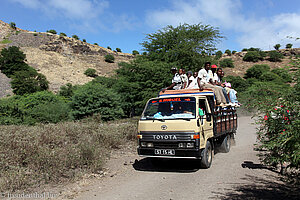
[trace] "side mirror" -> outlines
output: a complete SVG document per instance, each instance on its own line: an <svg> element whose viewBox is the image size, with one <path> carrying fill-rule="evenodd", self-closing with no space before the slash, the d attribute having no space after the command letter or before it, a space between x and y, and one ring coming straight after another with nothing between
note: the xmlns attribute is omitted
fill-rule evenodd
<svg viewBox="0 0 300 200"><path fill-rule="evenodd" d="M209 122L211 121L212 114L211 113L207 113L206 116L206 121Z"/></svg>

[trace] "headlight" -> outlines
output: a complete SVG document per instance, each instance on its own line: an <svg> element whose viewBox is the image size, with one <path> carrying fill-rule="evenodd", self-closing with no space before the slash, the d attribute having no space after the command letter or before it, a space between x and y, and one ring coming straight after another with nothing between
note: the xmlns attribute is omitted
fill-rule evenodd
<svg viewBox="0 0 300 200"><path fill-rule="evenodd" d="M185 148L186 146L186 144L184 143L178 143L178 148Z"/></svg>
<svg viewBox="0 0 300 200"><path fill-rule="evenodd" d="M141 147L146 147L147 145L147 143L145 142L141 142Z"/></svg>
<svg viewBox="0 0 300 200"><path fill-rule="evenodd" d="M151 148L152 146L153 148L153 143L152 142L148 142L147 145L147 147Z"/></svg>

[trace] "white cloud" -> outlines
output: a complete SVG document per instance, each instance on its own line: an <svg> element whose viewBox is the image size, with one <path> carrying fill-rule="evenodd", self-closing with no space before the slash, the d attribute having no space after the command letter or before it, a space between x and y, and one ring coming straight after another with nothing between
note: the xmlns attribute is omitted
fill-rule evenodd
<svg viewBox="0 0 300 200"><path fill-rule="evenodd" d="M160 28L167 25L177 25L180 23L186 23L193 24L201 22L205 24L210 24L214 26L220 27L221 30L232 31L233 34L237 35L236 41L239 43L240 47L258 47L264 49L272 49L274 44L279 43L283 45L287 43L300 44L300 41L292 41L286 38L287 36L300 37L300 13L284 13L267 18L260 18L253 13L251 19L242 13L242 9L248 9L242 7L241 1L237 0L194 0L190 1L174 0L171 3L170 8L162 10L149 11L146 16L146 23L151 26L156 28Z"/></svg>

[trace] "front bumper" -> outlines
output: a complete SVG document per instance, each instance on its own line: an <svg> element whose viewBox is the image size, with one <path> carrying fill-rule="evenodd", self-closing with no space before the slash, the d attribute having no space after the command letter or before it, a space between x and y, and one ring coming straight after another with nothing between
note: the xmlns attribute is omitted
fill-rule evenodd
<svg viewBox="0 0 300 200"><path fill-rule="evenodd" d="M154 148L142 148L138 147L137 150L137 151L140 156L147 157L152 157L169 158L183 158L192 159L190 158L196 159L200 159L201 157L201 150L199 149L175 149L175 155L155 155L154 150Z"/></svg>

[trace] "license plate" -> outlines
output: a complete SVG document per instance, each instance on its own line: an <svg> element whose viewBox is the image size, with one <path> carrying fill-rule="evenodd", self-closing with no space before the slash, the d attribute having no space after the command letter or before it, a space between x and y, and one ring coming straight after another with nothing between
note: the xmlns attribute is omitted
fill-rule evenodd
<svg viewBox="0 0 300 200"><path fill-rule="evenodd" d="M155 149L155 155L175 155L175 150L173 149Z"/></svg>

